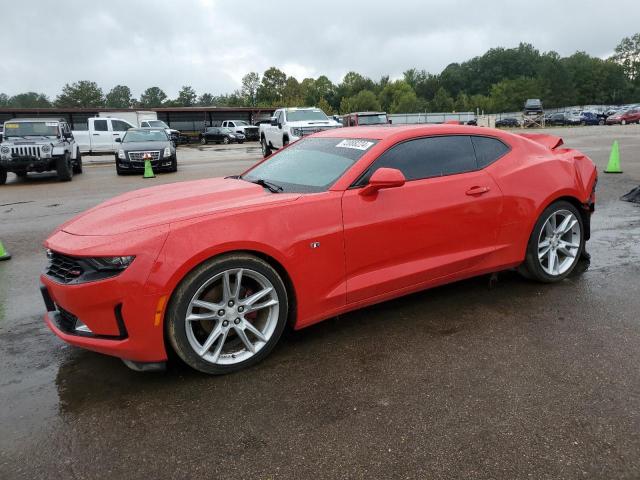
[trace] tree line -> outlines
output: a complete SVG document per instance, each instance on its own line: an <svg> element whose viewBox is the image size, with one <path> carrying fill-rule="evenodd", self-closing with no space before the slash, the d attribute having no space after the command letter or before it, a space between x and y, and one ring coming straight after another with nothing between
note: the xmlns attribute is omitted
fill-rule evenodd
<svg viewBox="0 0 640 480"><path fill-rule="evenodd" d="M579 51L565 58L553 51L540 53L532 44L522 43L517 48L492 48L482 55L461 63L451 63L439 75L413 68L403 72L403 79L391 80L388 75L375 80L355 72L348 72L337 85L324 75L300 81L275 67L268 68L262 75L252 71L243 77L240 89L228 94L197 93L191 86L182 86L176 98L171 98L158 86L148 87L138 98L134 98L129 87L118 84L105 94L96 82L84 80L67 84L53 101L42 93L28 92L9 97L0 93L0 107L29 108L59 107L112 108L136 108L208 106L248 107L317 106L329 114L371 110L382 110L393 113L468 111L500 112L520 110L526 98L541 98L546 107L597 104L620 104L640 101L640 32L621 41L610 58L602 59Z"/></svg>

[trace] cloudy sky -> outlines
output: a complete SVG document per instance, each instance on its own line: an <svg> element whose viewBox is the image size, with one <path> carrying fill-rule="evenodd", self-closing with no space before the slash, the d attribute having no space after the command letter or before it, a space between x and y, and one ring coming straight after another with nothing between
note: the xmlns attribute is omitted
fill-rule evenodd
<svg viewBox="0 0 640 480"><path fill-rule="evenodd" d="M42 92L54 98L65 83L83 79L96 81L106 92L116 84L129 85L136 97L148 86L160 86L172 98L182 85L191 85L199 92L226 93L238 88L242 77L248 71L262 72L272 65L299 79L324 74L336 82L351 69L376 79L385 74L398 78L408 68L415 67L436 73L452 62L461 62L497 46L514 47L521 41L532 43L541 51L554 50L566 56L580 49L600 57L609 56L621 38L640 32L640 0L538 0L526 3L503 0L336 0L293 1L285 0L30 0L3 4L1 17L0 91L11 95L26 91Z"/></svg>

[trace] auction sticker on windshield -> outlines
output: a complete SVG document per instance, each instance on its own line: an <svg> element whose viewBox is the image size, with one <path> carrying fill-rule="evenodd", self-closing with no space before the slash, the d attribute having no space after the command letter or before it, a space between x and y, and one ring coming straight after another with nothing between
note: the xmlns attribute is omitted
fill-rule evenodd
<svg viewBox="0 0 640 480"><path fill-rule="evenodd" d="M366 150L370 148L375 143L369 141L349 139L345 139L340 142L336 145L336 148L347 148L361 150Z"/></svg>
<svg viewBox="0 0 640 480"><path fill-rule="evenodd" d="M15 123L7 123L6 125L5 123L5 128L11 129L15 129L19 128L19 125Z"/></svg>

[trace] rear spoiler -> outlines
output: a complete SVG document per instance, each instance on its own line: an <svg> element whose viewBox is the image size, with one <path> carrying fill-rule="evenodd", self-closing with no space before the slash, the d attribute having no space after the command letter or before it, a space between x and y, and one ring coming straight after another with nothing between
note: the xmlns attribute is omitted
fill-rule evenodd
<svg viewBox="0 0 640 480"><path fill-rule="evenodd" d="M559 147L563 145L563 139L557 136L545 134L531 133L520 133L519 135L542 145L552 150Z"/></svg>

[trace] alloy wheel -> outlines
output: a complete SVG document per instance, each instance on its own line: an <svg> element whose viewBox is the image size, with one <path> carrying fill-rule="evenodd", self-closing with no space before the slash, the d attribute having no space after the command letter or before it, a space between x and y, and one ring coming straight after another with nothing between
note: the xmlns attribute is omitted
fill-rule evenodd
<svg viewBox="0 0 640 480"><path fill-rule="evenodd" d="M574 214L568 210L559 210L552 213L545 222L539 236L538 243L538 260L543 270L550 276L560 276L569 270L575 262L580 248L581 236L580 223Z"/></svg>
<svg viewBox="0 0 640 480"><path fill-rule="evenodd" d="M279 299L275 287L268 278L253 269L237 268L223 271L208 279L194 294L187 308L185 325L188 342L195 353L208 363L219 365L233 365L247 360L259 352L267 343L272 336L278 323L279 313Z"/></svg>

